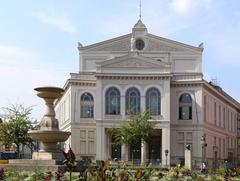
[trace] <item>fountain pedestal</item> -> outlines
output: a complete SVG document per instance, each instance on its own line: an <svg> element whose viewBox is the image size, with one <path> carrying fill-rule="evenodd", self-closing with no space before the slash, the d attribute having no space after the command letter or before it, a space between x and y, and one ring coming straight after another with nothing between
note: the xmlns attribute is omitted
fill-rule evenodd
<svg viewBox="0 0 240 181"><path fill-rule="evenodd" d="M41 142L42 146L41 150L38 152L34 152L31 159L19 159L9 160L9 164L0 164L0 167L12 169L21 171L22 170L29 171L33 171L37 169L52 171L56 171L60 169L65 169L65 166L62 165L63 158L63 154L61 152L57 147L57 143L66 141L71 134L70 132L60 131L58 121L55 117L54 105L53 104L55 100L61 97L64 90L60 88L56 87L38 87L38 88L33 89L37 91L37 95L45 100L45 110L44 115L40 123L40 130L29 130L30 137L34 140Z"/></svg>
<svg viewBox="0 0 240 181"><path fill-rule="evenodd" d="M33 140L38 141L42 143L42 147L40 151L38 152L34 152L32 156L33 161L34 160L52 160L62 161L63 159L63 155L59 149L57 147L57 143L66 141L70 135L71 134L70 132L60 131L58 121L55 117L54 105L53 104L55 100L61 97L64 90L60 88L56 87L38 87L38 88L33 89L37 91L37 96L44 99L45 103L45 110L44 115L40 123L40 129L38 130L31 130L28 132Z"/></svg>

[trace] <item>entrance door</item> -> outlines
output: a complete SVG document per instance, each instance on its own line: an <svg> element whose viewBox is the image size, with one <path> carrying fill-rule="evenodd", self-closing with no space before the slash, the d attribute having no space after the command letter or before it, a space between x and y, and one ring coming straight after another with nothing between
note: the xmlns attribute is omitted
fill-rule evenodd
<svg viewBox="0 0 240 181"><path fill-rule="evenodd" d="M141 143L142 142L138 141L134 144L130 145L130 158L135 165L136 163L138 166L141 162Z"/></svg>
<svg viewBox="0 0 240 181"><path fill-rule="evenodd" d="M161 137L159 136L152 136L150 140L148 142L149 150L148 154L149 153L148 157L150 162L153 163L159 164L161 161Z"/></svg>
<svg viewBox="0 0 240 181"><path fill-rule="evenodd" d="M121 159L121 145L116 144L114 138L115 137L112 137L111 146L111 157L112 159L120 161Z"/></svg>

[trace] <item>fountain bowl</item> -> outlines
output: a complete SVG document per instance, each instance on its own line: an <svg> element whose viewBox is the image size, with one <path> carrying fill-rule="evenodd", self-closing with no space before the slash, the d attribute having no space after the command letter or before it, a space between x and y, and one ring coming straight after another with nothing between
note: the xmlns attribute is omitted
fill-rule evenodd
<svg viewBox="0 0 240 181"><path fill-rule="evenodd" d="M56 99L60 97L61 97L61 96L64 91L64 89L57 87L50 86L47 86L43 87L38 87L33 90L37 91L37 96L43 98L47 98Z"/></svg>
<svg viewBox="0 0 240 181"><path fill-rule="evenodd" d="M34 140L43 142L48 143L53 142L51 143L58 142L65 142L71 134L70 132L61 131L57 130L31 130L27 132L29 133L31 138Z"/></svg>

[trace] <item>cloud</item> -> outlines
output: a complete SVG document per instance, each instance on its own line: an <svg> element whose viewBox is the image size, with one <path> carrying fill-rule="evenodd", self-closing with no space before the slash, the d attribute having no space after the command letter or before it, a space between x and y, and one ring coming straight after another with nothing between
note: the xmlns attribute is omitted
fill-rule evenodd
<svg viewBox="0 0 240 181"><path fill-rule="evenodd" d="M76 31L76 27L74 26L69 18L69 15L65 12L61 12L61 14L56 13L56 11L52 10L51 11L47 10L49 11L45 11L33 12L30 14L34 17L35 17L43 23L46 24L50 25L60 30L61 31L68 33L75 33Z"/></svg>
<svg viewBox="0 0 240 181"><path fill-rule="evenodd" d="M192 12L197 8L203 8L201 7L207 8L210 4L212 0L171 0L170 5L175 11L176 12L179 14L186 15Z"/></svg>

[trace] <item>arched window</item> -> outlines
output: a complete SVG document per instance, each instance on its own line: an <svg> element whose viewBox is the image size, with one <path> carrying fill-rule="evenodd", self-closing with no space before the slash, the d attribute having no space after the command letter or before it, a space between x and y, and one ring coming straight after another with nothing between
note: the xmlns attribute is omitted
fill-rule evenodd
<svg viewBox="0 0 240 181"><path fill-rule="evenodd" d="M117 115L121 114L120 113L120 93L118 89L114 87L110 87L112 88L109 88L106 92L105 96L106 102L105 101L106 114Z"/></svg>
<svg viewBox="0 0 240 181"><path fill-rule="evenodd" d="M86 92L83 95L82 93L81 100L81 118L93 118L94 112L94 102L93 97L90 93Z"/></svg>
<svg viewBox="0 0 240 181"><path fill-rule="evenodd" d="M181 95L179 99L179 119L184 120L188 120L192 119L192 99L190 95L191 94L185 93Z"/></svg>
<svg viewBox="0 0 240 181"><path fill-rule="evenodd" d="M151 116L152 115L160 115L160 110L161 110L160 106L161 104L160 93L158 89L156 88L151 88L147 91L146 96L146 110L148 110Z"/></svg>
<svg viewBox="0 0 240 181"><path fill-rule="evenodd" d="M139 112L140 112L140 93L137 88L131 87L133 88L129 88L126 93L126 114L135 114Z"/></svg>

